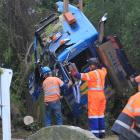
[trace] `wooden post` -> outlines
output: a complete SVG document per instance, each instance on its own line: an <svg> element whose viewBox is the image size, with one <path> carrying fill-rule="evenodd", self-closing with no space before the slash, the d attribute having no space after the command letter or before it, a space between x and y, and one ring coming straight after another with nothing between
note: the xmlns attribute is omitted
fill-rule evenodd
<svg viewBox="0 0 140 140"><path fill-rule="evenodd" d="M64 13L68 12L68 8L69 0L63 0L64 6Z"/></svg>
<svg viewBox="0 0 140 140"><path fill-rule="evenodd" d="M79 8L82 12L83 10L83 0L79 0Z"/></svg>

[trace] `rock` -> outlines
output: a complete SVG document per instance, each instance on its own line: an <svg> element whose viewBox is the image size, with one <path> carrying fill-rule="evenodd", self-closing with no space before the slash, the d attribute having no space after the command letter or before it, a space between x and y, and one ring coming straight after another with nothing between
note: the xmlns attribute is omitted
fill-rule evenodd
<svg viewBox="0 0 140 140"><path fill-rule="evenodd" d="M85 130L78 127L73 126L61 125L55 125L57 126L52 126L45 128L40 129L39 131L25 139L26 140L47 140L45 139L50 140L100 140L94 136L90 131Z"/></svg>

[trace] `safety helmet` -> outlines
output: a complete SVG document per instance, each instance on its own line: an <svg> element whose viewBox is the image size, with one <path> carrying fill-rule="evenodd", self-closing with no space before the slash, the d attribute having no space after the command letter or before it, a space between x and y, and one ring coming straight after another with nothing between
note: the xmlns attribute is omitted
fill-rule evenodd
<svg viewBox="0 0 140 140"><path fill-rule="evenodd" d="M95 57L96 58L91 58L87 60L87 61L89 65L98 65L99 63L98 59Z"/></svg>
<svg viewBox="0 0 140 140"><path fill-rule="evenodd" d="M139 75L135 77L135 81L138 83L140 83L140 75Z"/></svg>
<svg viewBox="0 0 140 140"><path fill-rule="evenodd" d="M46 67L41 67L41 72L43 75L48 74L52 73L51 72L51 69L49 67L45 66Z"/></svg>

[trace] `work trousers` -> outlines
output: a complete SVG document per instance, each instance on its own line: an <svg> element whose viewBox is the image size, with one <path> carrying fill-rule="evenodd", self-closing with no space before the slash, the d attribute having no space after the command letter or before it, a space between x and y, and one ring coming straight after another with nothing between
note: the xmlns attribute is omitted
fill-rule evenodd
<svg viewBox="0 0 140 140"><path fill-rule="evenodd" d="M105 120L104 115L106 103L106 99L104 93L90 93L92 94L88 95L88 113L89 125L89 129L95 136L99 138L103 138L105 135Z"/></svg>
<svg viewBox="0 0 140 140"><path fill-rule="evenodd" d="M56 101L45 103L45 127L51 126L52 121L52 117L53 119L55 116L56 122L57 125L62 125L63 123L62 115L61 110L61 103L58 99L58 101Z"/></svg>

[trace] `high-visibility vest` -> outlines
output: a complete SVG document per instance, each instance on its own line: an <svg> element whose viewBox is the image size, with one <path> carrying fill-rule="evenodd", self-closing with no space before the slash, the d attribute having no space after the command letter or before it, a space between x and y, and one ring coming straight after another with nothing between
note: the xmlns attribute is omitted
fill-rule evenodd
<svg viewBox="0 0 140 140"><path fill-rule="evenodd" d="M94 118L97 116L99 117L104 116L104 115L106 100L104 93L104 91L105 77L107 73L106 68L101 68L103 69L97 69L93 71L91 71L87 73L81 73L81 79L85 81L87 81L88 89L88 117L91 118L91 117ZM101 103L101 107L100 105Z"/></svg>
<svg viewBox="0 0 140 140"><path fill-rule="evenodd" d="M87 73L81 73L81 79L85 81L87 81L88 87L88 93L95 92L103 92L104 88L105 81L105 77L107 73L106 68L103 67L102 69L97 69L93 71L91 71Z"/></svg>
<svg viewBox="0 0 140 140"><path fill-rule="evenodd" d="M129 98L128 102L122 112L119 116L117 120L115 122L112 128L113 131L119 135L123 135L126 139L131 140L136 140L140 139L140 92L137 93Z"/></svg>
<svg viewBox="0 0 140 140"><path fill-rule="evenodd" d="M48 102L55 101L60 99L60 87L64 85L62 84L64 84L62 80L56 77L48 77L43 81L43 85L42 85L44 93L44 102Z"/></svg>

